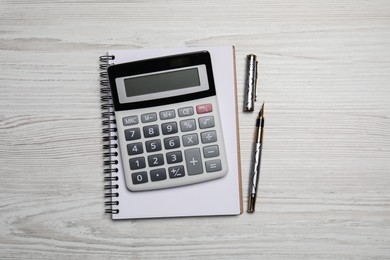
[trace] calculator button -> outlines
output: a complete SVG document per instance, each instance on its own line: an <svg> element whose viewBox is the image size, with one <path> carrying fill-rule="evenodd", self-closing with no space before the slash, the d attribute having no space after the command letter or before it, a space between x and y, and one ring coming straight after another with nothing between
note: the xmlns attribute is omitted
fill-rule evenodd
<svg viewBox="0 0 390 260"><path fill-rule="evenodd" d="M146 171L142 172L132 173L132 180L133 184L139 184L148 182L148 179L147 172Z"/></svg>
<svg viewBox="0 0 390 260"><path fill-rule="evenodd" d="M170 110L161 111L159 114L161 120L172 119L170 118L175 118L175 110L172 109Z"/></svg>
<svg viewBox="0 0 390 260"><path fill-rule="evenodd" d="M196 130L196 123L195 119L187 119L189 120L184 120L180 121L180 128L182 132L184 132Z"/></svg>
<svg viewBox="0 0 390 260"><path fill-rule="evenodd" d="M168 164L179 163L177 162L182 162L183 158L182 160L182 155L181 151L176 151L172 152L168 152L166 155L166 159Z"/></svg>
<svg viewBox="0 0 390 260"><path fill-rule="evenodd" d="M201 133L201 139L202 143L209 143L216 142L217 140L217 138L216 131L209 131Z"/></svg>
<svg viewBox="0 0 390 260"><path fill-rule="evenodd" d="M215 126L214 119L214 117L212 116L207 116L205 117L201 117L197 120L199 120L199 128L201 129L210 128Z"/></svg>
<svg viewBox="0 0 390 260"><path fill-rule="evenodd" d="M218 145L213 145L211 146L207 146L203 148L203 153L205 158L210 158L215 157L220 155L219 153L219 149Z"/></svg>
<svg viewBox="0 0 390 260"><path fill-rule="evenodd" d="M190 146L199 144L198 136L195 132L194 134L190 134L182 136L183 146Z"/></svg>
<svg viewBox="0 0 390 260"><path fill-rule="evenodd" d="M179 117L183 117L192 115L194 114L194 110L193 107L184 107L186 108L182 108L178 109L178 113Z"/></svg>
<svg viewBox="0 0 390 260"><path fill-rule="evenodd" d="M164 145L165 149L172 149L180 147L180 140L178 136L176 136L174 137L165 138L164 141Z"/></svg>
<svg viewBox="0 0 390 260"><path fill-rule="evenodd" d="M209 172L213 172L222 170L221 162L218 158L217 160L208 161L205 163L206 167L206 171Z"/></svg>
<svg viewBox="0 0 390 260"><path fill-rule="evenodd" d="M159 139L155 139L157 140L146 141L145 144L147 153L148 152L160 151L162 148L161 144L161 140Z"/></svg>
<svg viewBox="0 0 390 260"><path fill-rule="evenodd" d="M141 142L136 142L138 143L132 143L127 145L128 156L129 155L134 155L143 153L143 147Z"/></svg>
<svg viewBox="0 0 390 260"><path fill-rule="evenodd" d="M148 156L148 163L149 167L153 167L163 165L164 163L164 159L162 154L154 154L156 155L152 155Z"/></svg>
<svg viewBox="0 0 390 260"><path fill-rule="evenodd" d="M165 180L167 178L166 171L164 168L160 168L162 169L158 169L152 170L150 171L151 181L158 181Z"/></svg>
<svg viewBox="0 0 390 260"><path fill-rule="evenodd" d="M129 159L130 169L132 170L141 169L146 167L145 160L145 158L143 157L136 157L138 158Z"/></svg>
<svg viewBox="0 0 390 260"><path fill-rule="evenodd" d="M196 110L198 114L208 113L213 111L212 104L204 104L196 106Z"/></svg>
<svg viewBox="0 0 390 260"><path fill-rule="evenodd" d="M149 125L151 126L146 126L143 128L144 136L145 138L157 136L159 135L159 129L158 125Z"/></svg>
<svg viewBox="0 0 390 260"><path fill-rule="evenodd" d="M141 122L144 123L153 122L157 120L157 114L153 112L154 113L150 113L142 114L141 117Z"/></svg>
<svg viewBox="0 0 390 260"><path fill-rule="evenodd" d="M171 167L168 168L169 176L172 180L172 178L177 178L185 176L185 173L184 166L180 165L179 166L175 166Z"/></svg>
<svg viewBox="0 0 390 260"><path fill-rule="evenodd" d="M125 135L126 142L127 141L129 141L139 139L141 138L141 133L139 128L133 128L131 129L127 129L124 131Z"/></svg>
<svg viewBox="0 0 390 260"><path fill-rule="evenodd" d="M170 123L166 123L162 124L162 131L163 135L166 135L176 133L178 132L177 123L175 122L168 122Z"/></svg>
<svg viewBox="0 0 390 260"><path fill-rule="evenodd" d="M129 116L122 118L123 125L126 126L137 124L139 123L139 120L137 115L133 115L135 116Z"/></svg>
<svg viewBox="0 0 390 260"><path fill-rule="evenodd" d="M188 175L194 175L203 173L203 169L200 150L199 148L194 148L192 149L188 149L184 151L185 155L185 159L188 173Z"/></svg>

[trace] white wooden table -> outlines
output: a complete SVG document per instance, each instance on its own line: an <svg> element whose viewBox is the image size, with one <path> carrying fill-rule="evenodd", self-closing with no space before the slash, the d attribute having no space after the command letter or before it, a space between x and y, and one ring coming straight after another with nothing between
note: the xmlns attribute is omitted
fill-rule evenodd
<svg viewBox="0 0 390 260"><path fill-rule="evenodd" d="M390 259L390 1L384 1L222 1L80 1L10 1L0 0L0 258L31 259L336 259ZM244 203L246 210L249 163L256 113L242 113L245 55L256 53L260 60L258 107L266 100L266 127L261 180L256 212L235 217L215 217L112 221L104 211L98 57L108 49L124 49L193 46L236 45L237 77L242 156Z"/></svg>

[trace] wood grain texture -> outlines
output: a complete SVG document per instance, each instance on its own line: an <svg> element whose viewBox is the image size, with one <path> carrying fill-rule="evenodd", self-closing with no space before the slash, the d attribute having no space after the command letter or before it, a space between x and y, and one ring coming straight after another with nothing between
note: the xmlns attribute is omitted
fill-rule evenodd
<svg viewBox="0 0 390 260"><path fill-rule="evenodd" d="M0 6L0 258L7 259L298 259L390 259L390 1L261 1L249 0L233 2L218 0L204 1L92 1L1 0ZM254 53L260 57L259 101L266 101L266 127L261 182L256 213L232 217L221 217L112 221L104 211L98 59L106 50L163 47L200 46L205 45L235 45L237 53L238 107L242 107L243 95L245 54ZM245 203L255 117L255 113L240 112L240 128L244 199Z"/></svg>

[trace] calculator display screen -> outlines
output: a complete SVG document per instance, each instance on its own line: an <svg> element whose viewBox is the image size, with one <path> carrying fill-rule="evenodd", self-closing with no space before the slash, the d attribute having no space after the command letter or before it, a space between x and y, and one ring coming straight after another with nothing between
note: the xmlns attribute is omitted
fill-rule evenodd
<svg viewBox="0 0 390 260"><path fill-rule="evenodd" d="M124 85L127 98L128 97L143 95L174 90L200 86L199 72L197 68L192 68L190 69L186 69L148 75L135 77L124 79Z"/></svg>
<svg viewBox="0 0 390 260"><path fill-rule="evenodd" d="M216 95L214 79L210 53L206 51L198 51L200 52L185 53L168 56L135 61L126 63L115 64L108 67L107 72L112 95L112 99L115 111L119 111L158 106L189 101Z"/></svg>
<svg viewBox="0 0 390 260"><path fill-rule="evenodd" d="M115 79L117 91L118 93L119 103L124 104L129 103L149 101L154 102L153 100L197 93L197 92L206 91L210 88L207 73L207 67L203 64L198 65L159 71L144 73L121 77Z"/></svg>

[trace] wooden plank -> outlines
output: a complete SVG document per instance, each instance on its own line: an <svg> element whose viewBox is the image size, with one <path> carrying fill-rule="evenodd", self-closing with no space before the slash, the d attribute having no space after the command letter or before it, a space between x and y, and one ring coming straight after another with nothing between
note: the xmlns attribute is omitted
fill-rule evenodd
<svg viewBox="0 0 390 260"><path fill-rule="evenodd" d="M390 256L390 108L390 2L386 1L274 1L140 1L0 1L0 228L0 258L62 259L77 258L170 259L174 258L205 259L281 259L384 259ZM266 101L266 127L260 191L255 214L244 214L238 217L216 217L123 221L112 221L104 211L98 57L109 49L127 49L161 47L200 46L206 45L235 45L237 53L238 107L242 106L245 69L245 54L256 53L260 60L259 94L258 109L262 101ZM256 113L239 112L240 122L244 204L246 199Z"/></svg>

